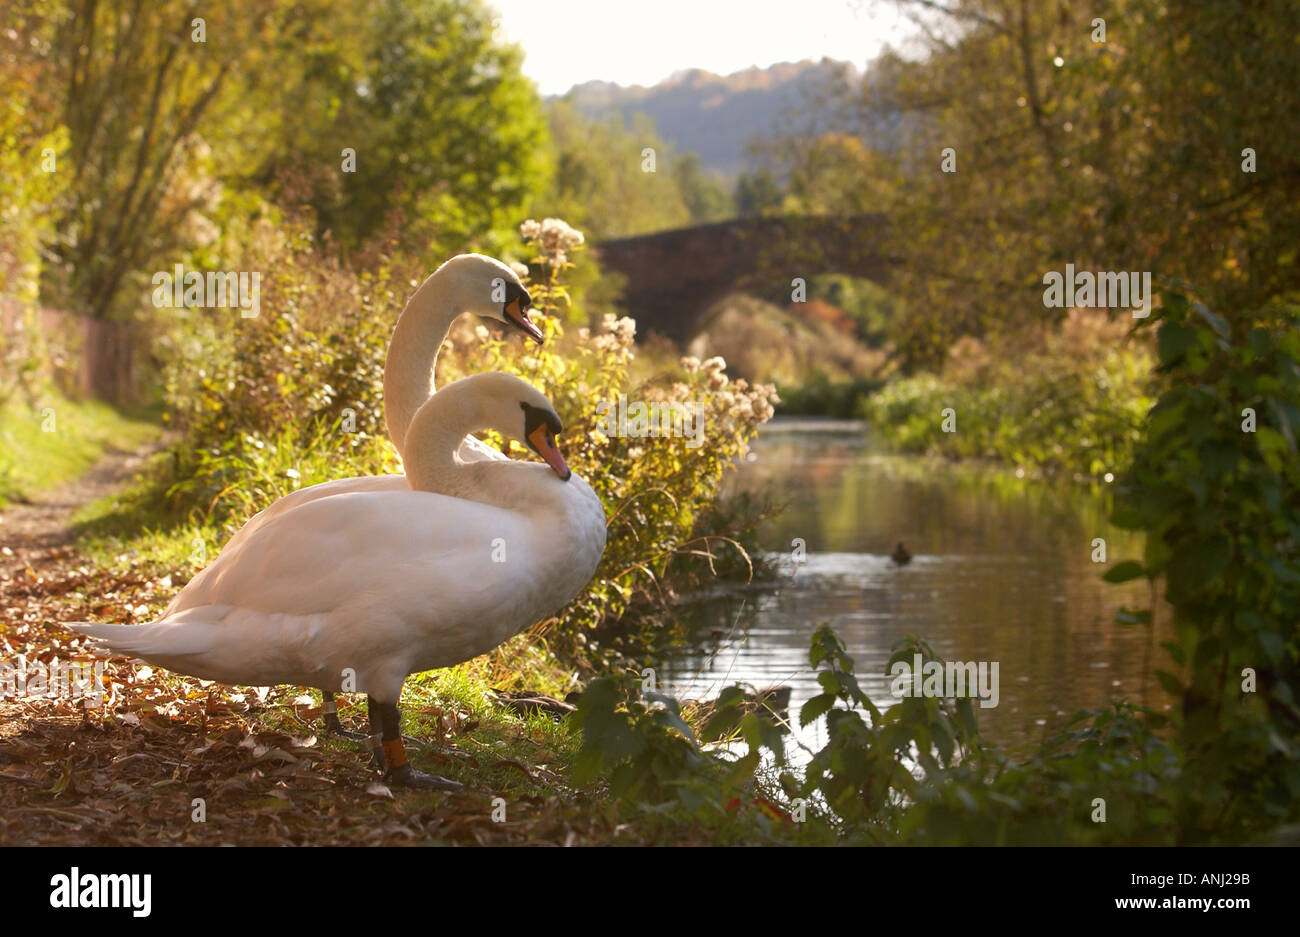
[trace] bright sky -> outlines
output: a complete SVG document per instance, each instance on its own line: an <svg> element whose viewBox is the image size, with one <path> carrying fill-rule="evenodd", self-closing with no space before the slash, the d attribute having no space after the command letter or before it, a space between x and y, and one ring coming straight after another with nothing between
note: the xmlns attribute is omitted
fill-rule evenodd
<svg viewBox="0 0 1300 937"><path fill-rule="evenodd" d="M488 0L501 13L500 30L505 39L520 44L526 52L525 73L537 82L543 94L561 94L580 82L599 79L625 85L651 85L682 69L699 68L725 75L751 67L826 57L850 61L862 67L888 44L898 45L914 32L909 21L893 4L869 0L589 0Z"/></svg>

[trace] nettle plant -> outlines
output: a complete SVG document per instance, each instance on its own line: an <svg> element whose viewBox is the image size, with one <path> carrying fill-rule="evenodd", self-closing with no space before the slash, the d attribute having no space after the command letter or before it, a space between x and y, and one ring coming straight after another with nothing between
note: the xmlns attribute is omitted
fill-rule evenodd
<svg viewBox="0 0 1300 937"><path fill-rule="evenodd" d="M1182 291L1166 293L1162 308L1138 328L1158 327L1159 368L1167 386L1149 415L1146 437L1122 486L1115 524L1147 533L1144 559L1117 564L1105 577L1116 582L1142 577L1164 586L1164 597L1172 611L1176 639L1164 644L1172 667L1156 673L1165 689L1181 700L1175 739L1184 767L1177 798L1177 825L1184 841L1231 840L1300 818L1300 634L1296 618L1300 603L1300 462L1297 458L1297 435L1300 431L1300 309L1275 306L1229 322ZM1152 627L1151 609L1123 613L1120 620Z"/></svg>
<svg viewBox="0 0 1300 937"><path fill-rule="evenodd" d="M579 699L573 723L582 732L582 744L574 763L573 781L585 785L602 776L608 781L610 793L628 807L653 809L675 804L699 821L728 822L741 802L752 803L759 790L755 778L765 748L779 766L784 760L784 746L779 728L745 705L745 691L737 686L725 688L701 726L701 737L746 743L747 749L742 755L726 745L704 746L684 718L680 702L664 693L641 690L637 673L629 671L593 679ZM769 802L761 801L772 812L760 814L769 819L782 819ZM749 819L749 811L736 818L742 822Z"/></svg>
<svg viewBox="0 0 1300 937"><path fill-rule="evenodd" d="M801 795L820 798L843 824L845 830L865 834L878 841L891 841L904 805L915 796L923 784L964 759L977 743L977 720L971 698L906 697L883 711L860 689L854 670L854 662L842 641L826 623L815 631L810 648L810 665L817 670L822 693L809 699L800 710L800 723L805 726L825 715L828 739L822 749L815 753L805 772ZM923 662L941 661L930 645L919 637L907 636L895 644L885 669L887 674L897 660L911 663L918 654Z"/></svg>
<svg viewBox="0 0 1300 937"><path fill-rule="evenodd" d="M776 388L728 378L721 358L705 362L684 358L681 371L632 386L628 369L635 355L635 321L607 314L599 326L578 328L567 336L562 320L569 318L571 298L563 280L582 236L554 218L522 226L536 276L527 282L534 308L541 313L546 342L521 354L504 340L481 332L478 341L458 344L439 359L443 382L486 370L509 371L536 385L553 403L565 424L559 441L569 465L592 485L608 511L608 539L602 563L590 587L563 612L564 633L579 639L584 630L618 620L633 603L666 603L682 583L717 570L724 554L737 554L749 563L738 541L703 524L716 506L724 474L745 454L760 425L772 416ZM607 435L608 422L597 404L617 402L622 394L627 400L689 408L698 415L699 438ZM513 452L528 457L513 442Z"/></svg>
<svg viewBox="0 0 1300 937"><path fill-rule="evenodd" d="M882 711L861 691L844 644L828 625L822 624L811 639L810 660L824 691L803 705L799 722L806 726L825 717L828 740L801 771L788 763L781 727L749 703L742 687L727 687L704 712L686 710L672 697L639 689L634 673L615 674L594 679L580 698L575 720L583 739L574 766L574 781L582 785L603 776L612 794L627 806L654 813L679 808L694 822L749 837L828 842L900 842L899 829L909 805L943 783L978 748L975 712L971 699L906 698ZM910 636L897 643L891 660L939 660L927 642ZM700 738L721 740L711 747L700 744Z"/></svg>

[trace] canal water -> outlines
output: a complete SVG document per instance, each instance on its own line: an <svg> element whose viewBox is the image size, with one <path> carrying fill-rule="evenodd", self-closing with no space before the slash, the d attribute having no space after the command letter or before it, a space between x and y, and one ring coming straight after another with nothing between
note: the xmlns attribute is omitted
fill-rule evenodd
<svg viewBox="0 0 1300 937"><path fill-rule="evenodd" d="M1106 584L1099 575L1117 560L1141 557L1141 537L1109 526L1110 491L1020 478L1010 470L885 454L861 423L779 420L767 425L729 484L732 488L771 492L789 505L761 529L763 545L783 572L776 581L713 592L683 605L690 639L664 662L659 676L679 698L704 698L733 683L792 686L791 714L799 741L814 749L824 743L824 725L797 727L797 710L820 689L808 664L809 639L820 622L829 622L846 644L864 692L882 709L894 703L885 669L893 645L902 635L920 635L946 660L998 663L998 703L978 710L981 733L1004 748L1023 751L1079 709L1100 706L1114 696L1140 702L1144 689L1153 708L1169 705L1153 676L1143 677L1147 656L1159 667L1165 654L1157 645L1168 637L1158 626L1153 646L1147 629L1115 623L1117 609L1148 607L1151 598L1145 583ZM889 558L900 540L914 558L902 567ZM1093 562L1095 538L1106 540L1106 564Z"/></svg>

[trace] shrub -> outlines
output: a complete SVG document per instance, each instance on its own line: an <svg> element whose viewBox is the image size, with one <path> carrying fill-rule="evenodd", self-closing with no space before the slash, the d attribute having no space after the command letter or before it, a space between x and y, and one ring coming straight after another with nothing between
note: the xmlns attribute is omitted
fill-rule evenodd
<svg viewBox="0 0 1300 937"><path fill-rule="evenodd" d="M893 382L863 402L860 413L892 448L908 452L924 452L956 458L984 458L1051 473L1067 473L1095 477L1117 473L1129 463L1145 414L1152 402L1150 372L1153 361L1144 344L1134 341L1124 343L1068 323L1066 328L1049 338L1041 352L993 359L978 367L955 363L950 377L923 374ZM949 407L955 412L956 432L943 431L943 411Z"/></svg>
<svg viewBox="0 0 1300 937"><path fill-rule="evenodd" d="M1172 668L1157 674L1167 690L1182 699L1175 739L1186 767L1176 797L1178 826L1185 841L1237 840L1300 816L1300 633L1295 616L1300 604L1300 469L1295 436L1300 429L1300 311L1293 307L1270 308L1229 322L1182 292L1172 292L1144 328L1158 327L1159 371L1167 386L1149 415L1146 436L1120 489L1115 524L1147 532L1144 560L1119 564L1106 574L1112 582L1144 576L1164 585L1164 597L1172 611L1176 639L1165 644ZM1127 619L1151 627L1152 609L1127 615Z"/></svg>

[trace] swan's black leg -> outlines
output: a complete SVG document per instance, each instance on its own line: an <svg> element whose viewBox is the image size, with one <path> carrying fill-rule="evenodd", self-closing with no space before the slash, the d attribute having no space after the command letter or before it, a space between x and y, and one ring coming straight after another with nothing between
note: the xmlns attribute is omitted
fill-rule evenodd
<svg viewBox="0 0 1300 937"><path fill-rule="evenodd" d="M375 760L384 772L384 779L392 784L425 790L435 790L450 791L463 789L463 785L458 782L438 776L426 774L413 769L407 760L405 746L400 731L400 713L395 703L382 703L368 696L371 736Z"/></svg>
<svg viewBox="0 0 1300 937"><path fill-rule="evenodd" d="M345 729L338 718L334 691L322 690L322 713L326 731L331 734L350 741L359 742L367 742L367 735Z"/></svg>

